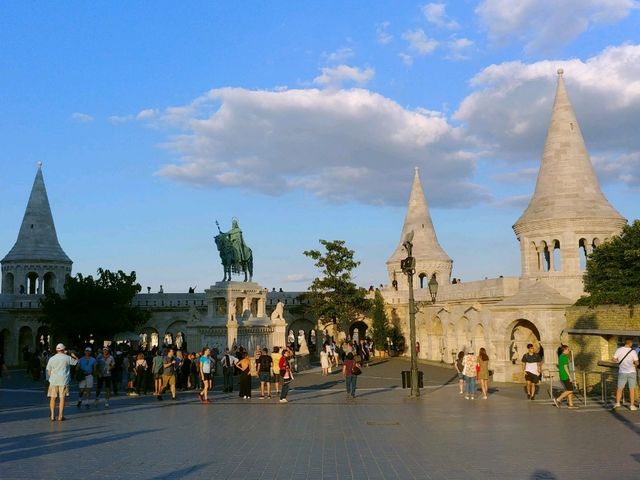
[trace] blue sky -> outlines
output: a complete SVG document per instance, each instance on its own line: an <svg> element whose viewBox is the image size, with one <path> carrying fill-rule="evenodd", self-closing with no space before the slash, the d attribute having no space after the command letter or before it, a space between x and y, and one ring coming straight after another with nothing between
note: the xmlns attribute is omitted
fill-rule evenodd
<svg viewBox="0 0 640 480"><path fill-rule="evenodd" d="M518 243L511 229L533 191L555 88L557 67L564 67L566 83L605 195L627 219L638 218L640 171L640 3L632 0L508 1L392 2L368 1L343 2L1 2L0 15L0 252L8 252L15 241L38 162L41 161L61 245L74 261L74 271L91 274L99 267L137 271L141 284L176 292L197 285L199 291L223 277L213 239L216 219L225 230L236 215L255 256L255 280L267 287L304 290L316 272L302 250L318 247L318 239L344 239L362 263L355 274L360 285L387 283L385 263L398 243L415 165L419 167L440 244L454 260L454 276L469 280L520 273Z"/></svg>

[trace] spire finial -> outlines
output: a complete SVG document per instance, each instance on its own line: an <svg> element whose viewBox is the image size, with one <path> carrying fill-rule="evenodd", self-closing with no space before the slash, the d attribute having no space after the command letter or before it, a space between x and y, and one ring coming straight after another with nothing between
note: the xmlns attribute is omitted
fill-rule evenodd
<svg viewBox="0 0 640 480"><path fill-rule="evenodd" d="M557 73L559 77L562 77L564 73L564 72L563 68L558 68Z"/></svg>
<svg viewBox="0 0 640 480"><path fill-rule="evenodd" d="M415 173L418 174L419 172L419 167L417 166L413 167L415 168Z"/></svg>
<svg viewBox="0 0 640 480"><path fill-rule="evenodd" d="M42 161L38 161L37 164L39 171L42 167Z"/></svg>

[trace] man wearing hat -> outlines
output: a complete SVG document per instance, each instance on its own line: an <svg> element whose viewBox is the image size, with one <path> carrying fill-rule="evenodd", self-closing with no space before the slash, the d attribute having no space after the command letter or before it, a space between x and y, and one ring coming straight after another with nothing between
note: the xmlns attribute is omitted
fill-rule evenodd
<svg viewBox="0 0 640 480"><path fill-rule="evenodd" d="M55 410L56 398L59 398L59 411L57 419L60 421L66 420L63 414L65 401L65 397L69 395L70 373L70 367L77 364L77 358L72 352L69 356L65 353L66 347L60 342L56 347L56 354L49 359L46 369L48 374L49 382L48 395L50 398L50 420L55 421Z"/></svg>
<svg viewBox="0 0 640 480"><path fill-rule="evenodd" d="M84 351L84 356L78 360L79 376L78 374L79 399L76 407L81 408L83 400L86 396L86 406L88 409L90 405L89 403L94 381L94 377L97 363L96 359L92 355L92 347L87 346Z"/></svg>

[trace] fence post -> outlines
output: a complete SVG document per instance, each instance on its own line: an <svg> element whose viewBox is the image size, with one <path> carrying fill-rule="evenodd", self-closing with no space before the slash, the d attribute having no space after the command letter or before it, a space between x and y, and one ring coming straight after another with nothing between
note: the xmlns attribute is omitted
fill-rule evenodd
<svg viewBox="0 0 640 480"><path fill-rule="evenodd" d="M587 372L583 371L583 388L584 404L585 408L587 405L587 396L586 377L586 373Z"/></svg>
<svg viewBox="0 0 640 480"><path fill-rule="evenodd" d="M601 378L601 385L602 401L604 406L606 407L607 400L606 393L606 387L605 372L600 372Z"/></svg>

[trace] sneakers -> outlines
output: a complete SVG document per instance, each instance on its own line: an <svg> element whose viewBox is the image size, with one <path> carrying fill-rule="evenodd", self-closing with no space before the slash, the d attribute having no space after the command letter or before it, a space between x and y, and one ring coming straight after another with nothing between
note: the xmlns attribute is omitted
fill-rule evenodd
<svg viewBox="0 0 640 480"><path fill-rule="evenodd" d="M466 400L470 399L470 396L469 395L465 395L465 399L468 399Z"/></svg>
<svg viewBox="0 0 640 480"><path fill-rule="evenodd" d="M628 408L632 411L637 411L638 409L638 407L634 405L632 405Z"/></svg>
<svg viewBox="0 0 640 480"><path fill-rule="evenodd" d="M552 397L552 400L556 408L560 408L560 406L556 398L554 397Z"/></svg>
<svg viewBox="0 0 640 480"><path fill-rule="evenodd" d="M279 403L288 403L288 400L285 398L281 399L280 398Z"/></svg>
<svg viewBox="0 0 640 480"><path fill-rule="evenodd" d="M261 399L259 400L263 400L266 398L263 396L258 397Z"/></svg>
<svg viewBox="0 0 640 480"><path fill-rule="evenodd" d="M569 409L570 409L574 410L579 408L578 406L571 404L573 405L569 405L568 408Z"/></svg>
<svg viewBox="0 0 640 480"><path fill-rule="evenodd" d="M109 408L109 402L107 401L105 401L105 405L104 403L105 408Z"/></svg>
<svg viewBox="0 0 640 480"><path fill-rule="evenodd" d="M534 401L535 399L535 395L532 395L530 398L531 401Z"/></svg>
<svg viewBox="0 0 640 480"><path fill-rule="evenodd" d="M611 408L616 409L621 407L621 404L619 403L617 403Z"/></svg>

